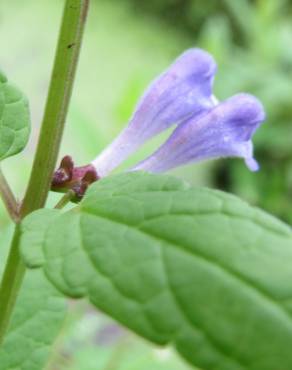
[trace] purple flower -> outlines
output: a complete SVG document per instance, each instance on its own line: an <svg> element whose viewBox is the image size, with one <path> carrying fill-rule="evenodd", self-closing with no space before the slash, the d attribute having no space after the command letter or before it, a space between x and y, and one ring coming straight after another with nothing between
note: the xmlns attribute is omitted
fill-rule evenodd
<svg viewBox="0 0 292 370"><path fill-rule="evenodd" d="M133 170L143 170L157 173L167 171L171 169L188 163L202 161L202 160L223 157L243 157L250 170L254 171L258 170L259 166L253 156L253 146L251 140L253 134L265 117L263 106L256 98L248 94L238 94L217 105L199 116L193 117L188 119L177 128L174 131L167 141L152 155L137 165Z"/></svg>
<svg viewBox="0 0 292 370"><path fill-rule="evenodd" d="M96 169L99 176L105 176L115 168L149 139L163 131L174 124L179 124L191 115L194 116L215 105L215 100L212 94L212 88L214 77L216 70L216 64L212 56L203 50L197 49L190 49L183 53L165 72L152 82L138 103L135 111L128 125L121 133L92 163Z"/></svg>
<svg viewBox="0 0 292 370"><path fill-rule="evenodd" d="M253 146L251 140L254 133L265 118L265 114L262 104L254 96L247 94L239 94L219 103L212 93L212 88L216 67L214 60L207 52L199 49L190 49L184 53L161 75L150 85L140 100L128 126L121 133L91 164L76 168L70 156L65 156L55 174L52 183L52 189L60 191L73 189L78 198L82 197L87 188L91 183L108 174L149 139L173 125L177 125L170 137L156 152L133 168L132 170L143 170L151 172L163 172L188 163L222 157L242 157L250 170L256 171L259 167L253 156Z"/></svg>

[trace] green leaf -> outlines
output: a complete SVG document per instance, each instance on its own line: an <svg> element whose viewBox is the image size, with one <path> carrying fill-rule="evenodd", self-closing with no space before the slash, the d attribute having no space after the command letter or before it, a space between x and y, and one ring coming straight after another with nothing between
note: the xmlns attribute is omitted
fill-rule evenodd
<svg viewBox="0 0 292 370"><path fill-rule="evenodd" d="M40 246L44 243L45 235L47 229L51 222L60 216L61 214L58 210L54 209L42 209L35 212L32 217L27 217L25 221L22 226L22 234L23 232L21 243L26 249L26 254L22 256L27 267L32 268L41 266L44 262L44 258L42 250Z"/></svg>
<svg viewBox="0 0 292 370"><path fill-rule="evenodd" d="M157 344L173 344L181 354L193 364L206 370L292 370L292 233L290 228L276 219L230 195L217 191L191 187L174 178L140 173L130 173L107 178L94 184L78 207L66 213L53 214L47 228L42 230L37 226L33 231L33 223L43 215L39 212L31 215L24 222L22 251L26 259L31 259L31 265L42 265L46 276L59 290L72 297L87 297L95 306L145 338ZM33 240L39 240L43 251L43 258L34 258L36 246L31 247L29 233L34 235ZM36 239L37 229L41 234Z"/></svg>
<svg viewBox="0 0 292 370"><path fill-rule="evenodd" d="M61 328L65 316L66 308L65 299L48 281L44 276L42 270L27 270L21 290L17 301L8 332L3 344L0 349L0 370L42 370L47 362L51 350L50 348ZM1 236L1 263L4 259L3 257L4 247L3 243L9 241Z"/></svg>
<svg viewBox="0 0 292 370"><path fill-rule="evenodd" d="M28 102L25 96L15 87L14 87L0 71L0 160L4 159L20 152L26 146L30 132L30 118Z"/></svg>

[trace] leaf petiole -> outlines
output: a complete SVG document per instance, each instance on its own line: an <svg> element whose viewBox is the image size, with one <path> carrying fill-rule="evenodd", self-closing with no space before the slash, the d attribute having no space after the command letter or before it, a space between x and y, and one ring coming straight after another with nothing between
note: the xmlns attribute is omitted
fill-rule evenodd
<svg viewBox="0 0 292 370"><path fill-rule="evenodd" d="M0 170L0 195L5 206L11 218L14 222L18 222L19 218L19 205L7 181L3 173L1 167Z"/></svg>

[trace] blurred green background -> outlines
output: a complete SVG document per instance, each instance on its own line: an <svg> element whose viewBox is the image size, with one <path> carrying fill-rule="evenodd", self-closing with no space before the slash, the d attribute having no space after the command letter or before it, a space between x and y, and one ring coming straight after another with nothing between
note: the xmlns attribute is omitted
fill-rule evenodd
<svg viewBox="0 0 292 370"><path fill-rule="evenodd" d="M248 171L241 160L220 160L189 166L175 170L173 174L183 177L195 184L218 188L231 192L291 223L292 171L292 3L288 0L92 0L91 8L62 150L60 156L71 154L79 165L85 164L94 158L105 145L110 142L126 123L139 96L150 81L167 66L179 54L188 47L198 46L206 49L214 55L219 67L215 82L215 93L220 100L240 91L253 93L263 101L267 112L267 120L255 137L255 153L261 165L261 171L255 174ZM30 142L23 155L4 161L3 168L16 193L22 198L28 178L43 110L63 4L61 0L9 0L0 2L1 69L26 93L30 100L33 127ZM180 361L173 352L157 350L114 324L101 315L96 315L85 302L70 303L70 314L57 344L48 369L53 370L99 370L188 369L188 365ZM144 147L126 163L124 167L139 160L156 147L163 137L158 137ZM0 210L0 227L5 228L9 221L2 206ZM51 193L49 203L54 204L59 196Z"/></svg>

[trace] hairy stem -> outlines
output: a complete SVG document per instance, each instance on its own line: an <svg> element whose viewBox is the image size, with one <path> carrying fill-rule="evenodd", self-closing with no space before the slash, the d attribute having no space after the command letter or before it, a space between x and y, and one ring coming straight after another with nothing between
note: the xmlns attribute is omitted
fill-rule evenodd
<svg viewBox="0 0 292 370"><path fill-rule="evenodd" d="M49 192L51 181L59 150L69 103L71 95L75 74L89 2L89 0L66 0L54 64L45 111L33 166L28 186L20 211L20 220L31 212L44 206ZM13 310L21 285L25 271L19 252L19 243L20 237L19 224L16 228L0 288L0 345L3 340L8 327Z"/></svg>
<svg viewBox="0 0 292 370"><path fill-rule="evenodd" d="M10 216L13 221L17 222L19 218L18 209L19 211L19 206L15 197L3 173L1 167L0 170L0 195L5 206Z"/></svg>

